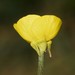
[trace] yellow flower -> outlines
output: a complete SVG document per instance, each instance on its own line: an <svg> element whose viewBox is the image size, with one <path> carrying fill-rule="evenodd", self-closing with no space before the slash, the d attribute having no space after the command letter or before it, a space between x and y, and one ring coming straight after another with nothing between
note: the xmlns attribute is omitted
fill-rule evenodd
<svg viewBox="0 0 75 75"><path fill-rule="evenodd" d="M38 54L39 56L43 54L46 50L47 48L50 53L50 49L49 51L52 41L52 39L55 37L59 30L61 26L62 21L61 20L61 19L56 16L52 15L46 15L42 16L33 14L32 15L28 15L22 18L16 23L13 25L16 31L20 34L22 38L30 43L30 44L35 50Z"/></svg>

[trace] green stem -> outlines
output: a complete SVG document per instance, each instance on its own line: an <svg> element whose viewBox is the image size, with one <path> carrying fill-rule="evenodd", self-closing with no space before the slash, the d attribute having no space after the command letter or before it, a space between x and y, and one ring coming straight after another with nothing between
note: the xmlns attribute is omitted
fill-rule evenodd
<svg viewBox="0 0 75 75"><path fill-rule="evenodd" d="M42 75L44 62L44 53L40 56L38 56L38 75Z"/></svg>

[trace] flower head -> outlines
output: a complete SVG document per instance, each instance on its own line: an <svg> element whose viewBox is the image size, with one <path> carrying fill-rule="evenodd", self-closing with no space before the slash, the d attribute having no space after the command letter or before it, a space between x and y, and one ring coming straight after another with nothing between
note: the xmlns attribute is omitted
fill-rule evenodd
<svg viewBox="0 0 75 75"><path fill-rule="evenodd" d="M51 40L55 37L59 30L61 26L62 21L61 20L61 19L56 16L52 15L46 15L42 16L38 15L28 15L22 18L16 23L13 25L16 31L20 34L23 39L29 42L31 46L35 49L39 56L43 54L46 50L47 48L48 50L48 52L51 45L52 40L51 42Z"/></svg>

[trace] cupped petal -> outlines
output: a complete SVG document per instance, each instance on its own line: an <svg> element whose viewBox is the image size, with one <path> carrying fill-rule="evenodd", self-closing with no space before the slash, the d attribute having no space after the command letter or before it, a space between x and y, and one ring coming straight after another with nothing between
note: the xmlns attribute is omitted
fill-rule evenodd
<svg viewBox="0 0 75 75"><path fill-rule="evenodd" d="M56 16L52 15L45 15L43 16L42 17L43 24L45 27L45 37L46 41L48 41L54 38L58 32L61 26L62 21L61 20L61 19Z"/></svg>
<svg viewBox="0 0 75 75"><path fill-rule="evenodd" d="M42 41L43 40L44 42L45 38L45 27L46 29L45 19L42 18L42 15L41 17L36 19L33 23L32 28L31 26L32 32L32 33L36 39L38 41Z"/></svg>
<svg viewBox="0 0 75 75"><path fill-rule="evenodd" d="M15 24L14 25L15 30L20 34L23 39L30 42L33 41L34 37L35 38L32 34L31 28L32 24L36 19L40 17L39 15L28 15L24 17L23 17Z"/></svg>

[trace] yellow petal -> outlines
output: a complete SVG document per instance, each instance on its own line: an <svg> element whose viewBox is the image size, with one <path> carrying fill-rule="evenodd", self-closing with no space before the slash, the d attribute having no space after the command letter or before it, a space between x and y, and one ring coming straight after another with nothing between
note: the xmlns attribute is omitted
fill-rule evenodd
<svg viewBox="0 0 75 75"><path fill-rule="evenodd" d="M38 18L33 22L33 23L31 27L32 33L33 34L35 38L34 41L40 41L45 40L44 31L45 33L45 27L42 21L42 17Z"/></svg>
<svg viewBox="0 0 75 75"><path fill-rule="evenodd" d="M62 23L61 19L53 15L47 15L42 17L44 18L44 19L46 23L45 22L46 26L45 24L46 28L45 32L46 31L45 33L47 42L48 41L54 38L58 32L60 28Z"/></svg>
<svg viewBox="0 0 75 75"><path fill-rule="evenodd" d="M14 27L19 34L20 34L23 39L29 41L29 42L34 41L32 40L36 37L33 36L30 28L31 28L33 21L37 20L35 19L41 16L37 15L28 15L22 18L15 24L14 23Z"/></svg>

